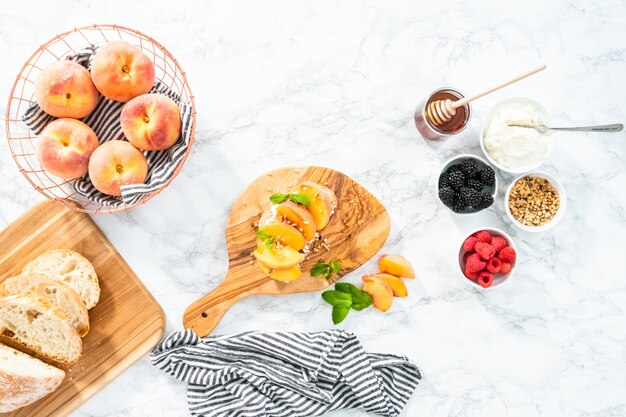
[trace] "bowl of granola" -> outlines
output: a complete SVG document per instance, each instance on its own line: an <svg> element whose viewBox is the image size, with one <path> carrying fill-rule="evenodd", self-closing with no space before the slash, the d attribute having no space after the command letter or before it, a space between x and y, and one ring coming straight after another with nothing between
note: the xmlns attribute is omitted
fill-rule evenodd
<svg viewBox="0 0 626 417"><path fill-rule="evenodd" d="M505 194L504 204L506 213L515 226L525 231L534 232L544 232L556 226L564 215L567 200L564 188L558 180L549 174L541 172L530 172L517 177L508 187Z"/></svg>

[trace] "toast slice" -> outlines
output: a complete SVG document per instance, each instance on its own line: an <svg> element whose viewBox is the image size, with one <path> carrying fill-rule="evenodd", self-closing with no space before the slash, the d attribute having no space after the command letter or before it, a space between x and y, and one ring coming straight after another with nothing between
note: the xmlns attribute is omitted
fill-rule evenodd
<svg viewBox="0 0 626 417"><path fill-rule="evenodd" d="M15 343L28 349L34 353L57 363L64 364L73 364L79 360L82 349L82 340L63 314L54 308L50 300L30 294L15 296L9 296L0 299L0 338Z"/></svg>
<svg viewBox="0 0 626 417"><path fill-rule="evenodd" d="M62 382L65 376L65 372L28 355L0 343L0 413L10 412L30 404L53 392Z"/></svg>
<svg viewBox="0 0 626 417"><path fill-rule="evenodd" d="M51 278L59 280L70 286L79 294L88 310L92 309L98 302L100 295L100 289L98 279L95 271L91 263L81 255L73 251L64 249L59 249L46 252L29 262L22 270L22 274L35 273L41 273L49 275Z"/></svg>
<svg viewBox="0 0 626 417"><path fill-rule="evenodd" d="M6 279L4 282L0 283L0 297L31 293L37 296L45 298L51 301L54 308L63 313L67 319L81 337L83 337L89 332L89 319L88 312L80 296L70 287L61 281L53 279L44 274L30 273Z"/></svg>

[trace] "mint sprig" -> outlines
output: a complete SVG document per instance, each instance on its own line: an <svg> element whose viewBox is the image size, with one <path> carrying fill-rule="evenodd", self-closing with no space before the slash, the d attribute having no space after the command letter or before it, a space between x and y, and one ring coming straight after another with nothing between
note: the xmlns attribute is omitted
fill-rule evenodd
<svg viewBox="0 0 626 417"><path fill-rule="evenodd" d="M299 193L276 193L269 197L270 201L275 204L279 204L289 200L299 204L305 205L306 207L310 207L311 203L309 199L305 194Z"/></svg>
<svg viewBox="0 0 626 417"><path fill-rule="evenodd" d="M329 279L332 273L338 274L341 269L341 262L337 261L328 262L318 261L318 263L312 267L311 272L310 271L311 276L323 276L327 279Z"/></svg>
<svg viewBox="0 0 626 417"><path fill-rule="evenodd" d="M272 235L262 230L260 230L256 232L256 237L261 240L264 241L264 244L267 249L272 249L275 241L275 237Z"/></svg>
<svg viewBox="0 0 626 417"><path fill-rule="evenodd" d="M351 308L352 309L359 311L373 304L373 300L369 294L359 289L355 285L348 283L337 283L335 286L335 290L329 290L322 293L322 298L329 304L333 306L332 313L332 319L334 324L339 324L346 318Z"/></svg>

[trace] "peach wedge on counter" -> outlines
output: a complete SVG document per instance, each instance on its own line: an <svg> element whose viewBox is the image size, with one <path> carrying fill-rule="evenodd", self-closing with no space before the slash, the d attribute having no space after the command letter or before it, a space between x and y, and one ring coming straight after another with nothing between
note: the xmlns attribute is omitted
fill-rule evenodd
<svg viewBox="0 0 626 417"><path fill-rule="evenodd" d="M367 275L362 277L363 282L364 280L363 290L371 296L373 300L373 306L384 312L388 310L391 307L393 299L393 290L387 280L377 275Z"/></svg>
<svg viewBox="0 0 626 417"><path fill-rule="evenodd" d="M379 268L382 273L387 273L398 277L409 278L415 278L415 274L413 268L409 262L403 257L399 255L382 254L380 258L379 263Z"/></svg>

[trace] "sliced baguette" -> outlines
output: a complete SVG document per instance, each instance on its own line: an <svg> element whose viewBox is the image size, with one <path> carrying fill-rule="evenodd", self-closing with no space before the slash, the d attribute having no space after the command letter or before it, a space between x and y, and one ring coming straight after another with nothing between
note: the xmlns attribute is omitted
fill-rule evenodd
<svg viewBox="0 0 626 417"><path fill-rule="evenodd" d="M30 350L36 354L61 364L73 364L79 360L82 349L82 340L63 314L54 308L50 300L30 294L15 296L9 296L0 299L0 335L4 340L11 341Z"/></svg>
<svg viewBox="0 0 626 417"><path fill-rule="evenodd" d="M0 413L10 412L30 404L53 392L62 382L65 376L65 372L28 355L0 343Z"/></svg>
<svg viewBox="0 0 626 417"><path fill-rule="evenodd" d="M44 274L30 273L6 279L4 282L0 283L0 297L31 293L37 296L45 298L51 301L54 307L65 315L67 319L81 337L83 337L89 332L89 319L88 312L80 296L70 287L61 281L53 279Z"/></svg>
<svg viewBox="0 0 626 417"><path fill-rule="evenodd" d="M71 287L79 294L88 310L94 308L98 301L100 296L100 289L96 273L91 263L81 255L73 251L64 249L59 249L46 252L29 262L22 270L22 274L33 273L41 273L49 275L51 278L60 280Z"/></svg>

